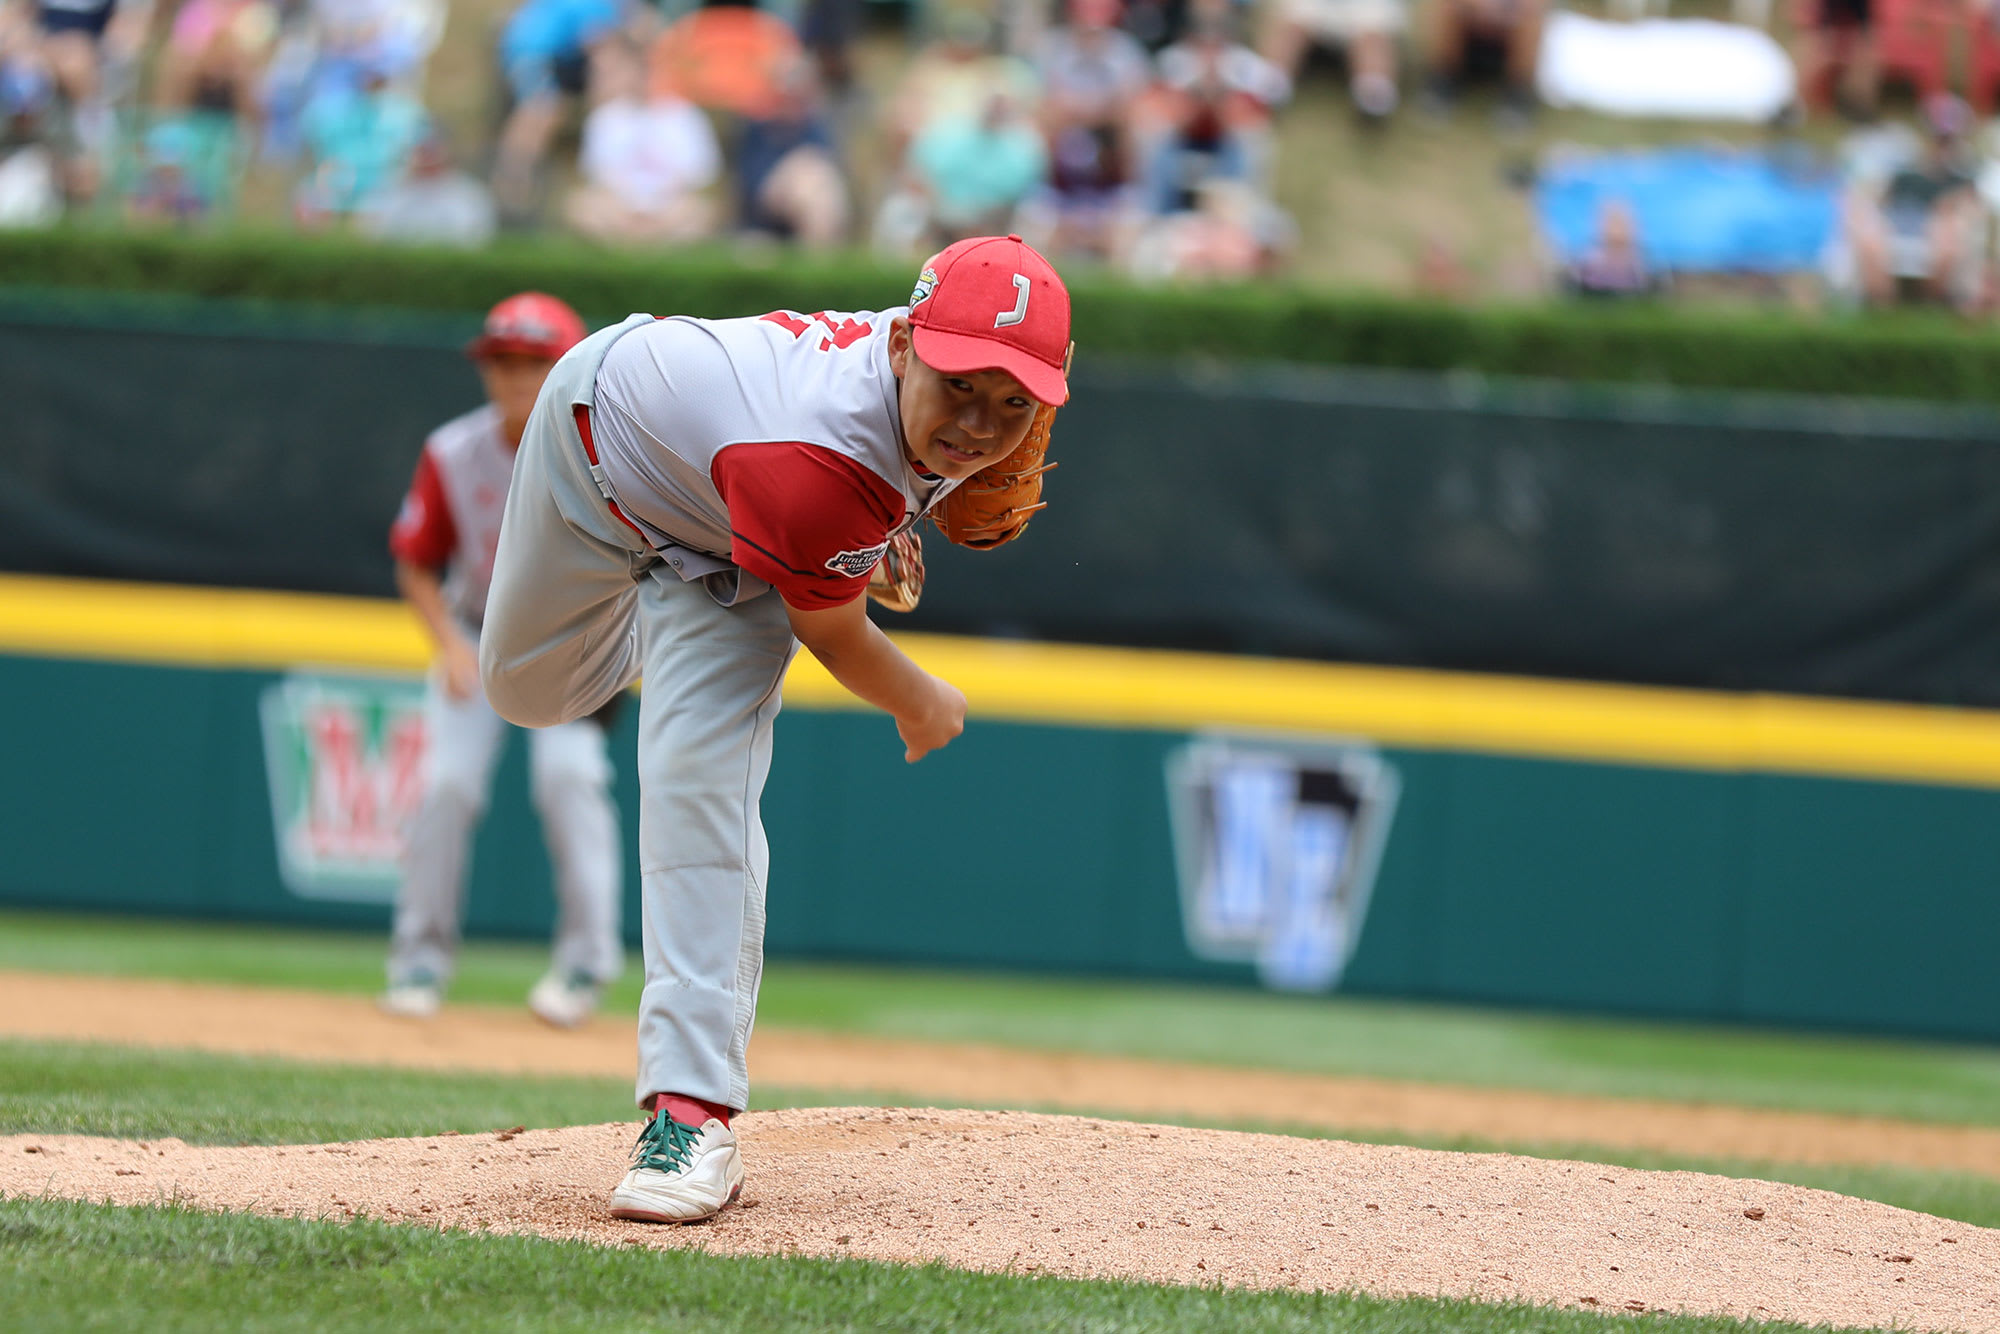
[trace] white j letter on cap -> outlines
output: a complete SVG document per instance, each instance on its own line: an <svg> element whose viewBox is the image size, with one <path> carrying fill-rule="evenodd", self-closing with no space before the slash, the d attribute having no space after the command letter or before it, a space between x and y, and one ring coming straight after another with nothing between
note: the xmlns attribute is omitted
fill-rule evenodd
<svg viewBox="0 0 2000 1334"><path fill-rule="evenodd" d="M1030 294L1030 280L1024 275L1016 273L1012 277L1013 284L1017 291L1017 300L1014 309L997 314L993 325L996 329L1020 324L1024 322Z"/></svg>

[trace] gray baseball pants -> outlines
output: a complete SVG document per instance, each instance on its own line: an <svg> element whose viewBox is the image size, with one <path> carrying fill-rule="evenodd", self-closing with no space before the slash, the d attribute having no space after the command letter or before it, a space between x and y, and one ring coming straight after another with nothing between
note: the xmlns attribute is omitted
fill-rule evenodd
<svg viewBox="0 0 2000 1334"><path fill-rule="evenodd" d="M450 697L433 671L425 701L426 747L423 797L410 825L387 968L392 986L427 976L442 982L451 976L461 930L468 851L484 809L507 726L478 692L460 700ZM620 928L622 861L617 812L610 793L612 774L603 731L594 721L581 720L529 733L530 786L554 872L558 914L552 950L554 971L609 982L622 971L623 951Z"/></svg>
<svg viewBox="0 0 2000 1334"><path fill-rule="evenodd" d="M748 1104L747 1054L762 966L768 848L758 814L784 672L796 647L781 599L762 595L725 609L699 581L688 582L610 509L590 469L572 409L593 402L597 371L612 341L647 318L636 317L587 338L560 361L546 381L521 443L505 513L479 652L487 698L501 715L524 726L549 726L585 716L643 672L639 736L641 892L645 981L639 1016L636 1096L642 1107L655 1093L670 1092L742 1109Z"/></svg>

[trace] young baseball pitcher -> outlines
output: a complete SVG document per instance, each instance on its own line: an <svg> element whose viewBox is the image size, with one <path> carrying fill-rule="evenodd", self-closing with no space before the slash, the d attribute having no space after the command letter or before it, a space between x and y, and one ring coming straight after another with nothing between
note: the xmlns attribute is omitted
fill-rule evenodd
<svg viewBox="0 0 2000 1334"><path fill-rule="evenodd" d="M542 385L561 356L585 337L585 327L573 309L554 297L530 292L511 297L494 307L468 352L478 368L489 402L439 427L425 442L411 488L390 533L399 587L432 638L435 654L425 704L427 747L424 795L410 826L382 1008L412 1018L435 1014L452 970L459 935L469 844L487 798L506 727L487 702L479 680L477 650L516 451ZM550 1024L578 1025L596 1009L603 985L617 976L623 961L620 923L622 855L601 711L530 735L531 786L553 864L559 913L551 968L528 995L531 1010Z"/></svg>
<svg viewBox="0 0 2000 1334"><path fill-rule="evenodd" d="M723 320L636 315L581 342L552 372L526 432L506 510L479 662L489 698L505 718L541 727L584 716L642 673L639 750L644 968L636 1094L648 1118L610 1207L614 1216L663 1223L709 1218L737 1196L745 1175L729 1122L748 1102L746 1058L761 973L768 850L758 814L784 672L801 642L849 690L892 715L909 762L945 745L963 729L964 695L906 658L866 617L864 593L888 552L895 567L883 600L910 603L922 570L912 528L929 514L953 540L989 547L1017 535L1038 503L1048 425L1067 395L1070 298L1052 266L1016 236L959 241L924 265L909 306L873 312L792 312Z"/></svg>

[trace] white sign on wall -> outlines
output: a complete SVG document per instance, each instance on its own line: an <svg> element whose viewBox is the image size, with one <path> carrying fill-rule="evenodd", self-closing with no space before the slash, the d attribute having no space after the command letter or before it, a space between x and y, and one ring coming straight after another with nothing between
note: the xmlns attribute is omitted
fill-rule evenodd
<svg viewBox="0 0 2000 1334"><path fill-rule="evenodd" d="M1196 738L1168 757L1167 776L1185 935L1196 956L1216 961L1254 964L1263 982L1274 989L1320 992L1336 989L1358 944L1400 789L1396 769L1366 745L1277 737L1211 735Z"/></svg>

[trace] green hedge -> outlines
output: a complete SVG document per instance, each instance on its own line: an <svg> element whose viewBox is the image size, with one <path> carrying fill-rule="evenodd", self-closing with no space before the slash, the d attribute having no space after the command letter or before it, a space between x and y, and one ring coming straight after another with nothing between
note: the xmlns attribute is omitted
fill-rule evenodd
<svg viewBox="0 0 2000 1334"><path fill-rule="evenodd" d="M1590 305L1476 308L1269 286L1147 289L1086 275L1074 282L1077 342L1084 355L1216 358L1480 372L1511 375L1957 401L2000 401L2000 334L1927 313L1864 320ZM869 257L819 259L709 247L654 257L600 251L565 242L512 242L475 254L377 247L349 240L252 233L202 237L64 229L0 234L0 285L148 292L448 312L475 311L524 286L556 291L599 320L641 309L723 315L774 309L871 308L902 301L912 274Z"/></svg>

